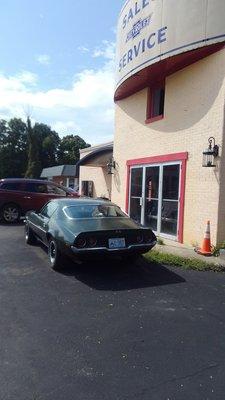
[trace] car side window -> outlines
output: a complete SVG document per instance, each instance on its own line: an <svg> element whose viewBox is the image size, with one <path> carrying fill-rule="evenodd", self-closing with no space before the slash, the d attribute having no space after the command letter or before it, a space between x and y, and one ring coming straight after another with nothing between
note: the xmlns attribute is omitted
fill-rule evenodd
<svg viewBox="0 0 225 400"><path fill-rule="evenodd" d="M48 218L52 218L51 217L56 210L57 208L57 204L53 202L50 202L48 203L41 209L40 214Z"/></svg>
<svg viewBox="0 0 225 400"><path fill-rule="evenodd" d="M41 183L37 183L29 182L31 183L26 183L26 189L24 189L28 192L35 193L47 193L47 186L44 182L43 184Z"/></svg>
<svg viewBox="0 0 225 400"><path fill-rule="evenodd" d="M49 184L48 183L47 188L49 194L53 194L61 196L61 197L64 196L66 197L67 196L67 192L61 188L57 186Z"/></svg>
<svg viewBox="0 0 225 400"><path fill-rule="evenodd" d="M0 187L0 189L5 190L18 191L22 190L22 184L19 182L3 182Z"/></svg>

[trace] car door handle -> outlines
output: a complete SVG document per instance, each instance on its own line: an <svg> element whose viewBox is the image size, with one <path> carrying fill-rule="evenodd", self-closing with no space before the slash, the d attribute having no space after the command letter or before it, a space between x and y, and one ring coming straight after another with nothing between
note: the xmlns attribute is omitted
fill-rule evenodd
<svg viewBox="0 0 225 400"><path fill-rule="evenodd" d="M31 197L29 196L24 196L24 199L31 199Z"/></svg>

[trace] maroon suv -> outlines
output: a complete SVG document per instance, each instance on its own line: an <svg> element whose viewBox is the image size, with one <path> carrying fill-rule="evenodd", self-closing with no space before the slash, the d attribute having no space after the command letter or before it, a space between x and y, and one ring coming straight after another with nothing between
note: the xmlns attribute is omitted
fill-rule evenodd
<svg viewBox="0 0 225 400"><path fill-rule="evenodd" d="M0 219L8 223L17 222L23 214L24 216L28 210L34 210L39 211L43 206L47 202L51 199L68 196L77 197L77 194L72 192L61 186L48 181L29 179L2 179L0 182Z"/></svg>

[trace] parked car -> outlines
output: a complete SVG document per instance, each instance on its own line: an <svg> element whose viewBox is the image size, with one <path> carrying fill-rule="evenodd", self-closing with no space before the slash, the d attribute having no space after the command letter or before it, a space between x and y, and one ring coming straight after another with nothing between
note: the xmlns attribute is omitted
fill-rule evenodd
<svg viewBox="0 0 225 400"><path fill-rule="evenodd" d="M60 185L57 185L52 182L42 180L26 179L2 179L0 182L0 219L7 223L17 222L23 214L24 216L28 210L33 210L38 211L51 199L68 196L77 197L78 195L69 191L64 187Z"/></svg>
<svg viewBox="0 0 225 400"><path fill-rule="evenodd" d="M156 244L156 238L153 232L149 228L145 228L136 223L117 206L109 201L88 199L68 199L52 200L45 205L39 213L32 211L27 213L25 223L25 239L27 244L34 244L38 237L48 249L48 253L50 262L52 268L58 268L63 265L64 256L68 256L75 260L83 260L94 256L117 255L124 257L135 257L148 251Z"/></svg>
<svg viewBox="0 0 225 400"><path fill-rule="evenodd" d="M68 187L67 189L70 193L75 194L76 197L76 194L78 198L79 196L79 192L78 188L77 190L71 187Z"/></svg>

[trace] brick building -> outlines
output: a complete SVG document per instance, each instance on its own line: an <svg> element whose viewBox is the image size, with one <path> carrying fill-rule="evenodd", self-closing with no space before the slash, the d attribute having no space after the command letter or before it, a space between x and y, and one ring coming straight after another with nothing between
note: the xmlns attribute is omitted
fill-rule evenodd
<svg viewBox="0 0 225 400"><path fill-rule="evenodd" d="M109 142L107 143L101 144L80 150L80 160L75 167L80 169L80 182L79 186L80 194L87 196L94 197L102 197L110 199L111 198L112 176L111 174L108 174L108 168L107 166L112 159L113 151L113 142Z"/></svg>
<svg viewBox="0 0 225 400"><path fill-rule="evenodd" d="M212 240L214 244L225 239L225 85L225 0L184 0L167 2L146 0L127 0L119 16L117 46L117 81L115 93L115 107L114 168L112 182L112 200L128 212L133 218L150 227L161 237L167 237L181 242L194 243L201 241L206 221L211 220ZM202 167L203 153L206 148L213 153L214 144L219 145L219 153L211 154L211 161L207 162L208 167Z"/></svg>
<svg viewBox="0 0 225 400"><path fill-rule="evenodd" d="M78 167L77 169L75 165L58 165L60 166L56 166L43 169L40 177L46 179L51 180L55 183L60 184L66 187L70 187L76 189L78 189L79 183L79 169Z"/></svg>

